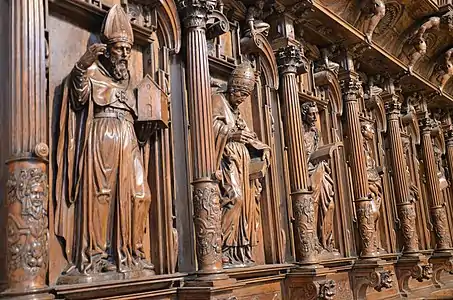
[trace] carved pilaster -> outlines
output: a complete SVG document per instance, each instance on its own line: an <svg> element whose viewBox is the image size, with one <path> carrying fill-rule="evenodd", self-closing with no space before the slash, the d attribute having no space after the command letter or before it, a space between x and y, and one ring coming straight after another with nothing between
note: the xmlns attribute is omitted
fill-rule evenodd
<svg viewBox="0 0 453 300"><path fill-rule="evenodd" d="M10 67L8 107L9 123L9 152L10 158L7 162L9 176L7 184L6 206L8 210L7 228L6 233L7 239L7 289L0 297L10 297L14 299L30 298L37 299L54 299L48 292L46 280L48 268L48 192L47 159L49 152L47 130L48 126L46 90L46 46L44 22L45 1L37 1L19 0L10 2Z"/></svg>
<svg viewBox="0 0 453 300"><path fill-rule="evenodd" d="M316 239L314 209L314 205L309 191L308 193L308 172L306 155L303 138L304 137L301 111L300 107L296 77L302 61L299 47L289 46L278 50L276 54L281 78L281 84L282 98L284 109L285 131L288 150L288 155L290 176L291 194L294 216L294 226L296 246L296 257L299 263L311 263L316 260L315 239Z"/></svg>
<svg viewBox="0 0 453 300"><path fill-rule="evenodd" d="M420 119L423 159L426 179L427 181L426 185L428 192L428 196L432 222L434 227L436 243L436 251L451 250L451 238L449 230L444 201L440 190L439 179L437 175L435 158L434 157L434 151L431 137L431 133L433 129L431 119L425 115L424 117Z"/></svg>
<svg viewBox="0 0 453 300"><path fill-rule="evenodd" d="M208 1L200 0L186 1L182 0L178 2L185 28L187 89L189 108L189 116L191 135L193 179L192 183L193 187L194 214L196 237L198 268L199 278L209 280L226 277L218 275L223 272L221 256L221 210L219 200L219 188L214 175L216 169L215 162L215 153L212 120L212 107L206 31L206 24L210 13L215 9L216 1Z"/></svg>
<svg viewBox="0 0 453 300"><path fill-rule="evenodd" d="M401 135L400 123L401 109L401 103L399 103L397 99L392 99L392 95L382 98L389 98L385 105L388 123L388 131L389 143L391 151L392 171L393 185L395 192L397 203L396 203L403 241L403 253L406 254L416 253L419 251L418 242L418 238L416 230L416 214L414 204L410 201L409 192L409 187L408 178L406 172L407 167L405 158L404 157L404 150Z"/></svg>
<svg viewBox="0 0 453 300"><path fill-rule="evenodd" d="M359 117L359 107L358 100L362 93L362 87L357 74L353 71L340 73L342 91L345 104L346 122L348 130L349 160L349 165L351 170L358 226L361 244L361 251L360 256L364 258L375 257L377 253L375 240L374 219L372 211L372 204L369 195L367 174L365 157Z"/></svg>

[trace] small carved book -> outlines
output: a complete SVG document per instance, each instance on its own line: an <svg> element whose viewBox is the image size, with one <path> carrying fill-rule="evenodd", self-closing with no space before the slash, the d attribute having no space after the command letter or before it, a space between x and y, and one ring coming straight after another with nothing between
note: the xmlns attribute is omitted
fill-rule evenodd
<svg viewBox="0 0 453 300"><path fill-rule="evenodd" d="M252 158L249 164L249 180L253 180L257 179L262 178L264 177L267 171L267 165L265 161L260 157L255 157L257 158Z"/></svg>
<svg viewBox="0 0 453 300"><path fill-rule="evenodd" d="M156 125L162 128L166 128L168 125L169 116L168 105L168 96L157 83L153 80L149 74L147 74L138 85L135 90L137 99L137 111L138 117L136 122L151 122L156 123Z"/></svg>

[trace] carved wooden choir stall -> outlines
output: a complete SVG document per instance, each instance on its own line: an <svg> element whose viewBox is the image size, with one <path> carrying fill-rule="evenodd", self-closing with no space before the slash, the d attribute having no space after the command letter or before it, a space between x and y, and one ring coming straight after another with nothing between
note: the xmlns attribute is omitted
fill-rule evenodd
<svg viewBox="0 0 453 300"><path fill-rule="evenodd" d="M2 137L0 183L2 209L0 215L0 299L210 299L214 300L453 299L453 80L453 5L451 0L255 0L0 0L0 33L5 45L0 50L0 128Z"/></svg>

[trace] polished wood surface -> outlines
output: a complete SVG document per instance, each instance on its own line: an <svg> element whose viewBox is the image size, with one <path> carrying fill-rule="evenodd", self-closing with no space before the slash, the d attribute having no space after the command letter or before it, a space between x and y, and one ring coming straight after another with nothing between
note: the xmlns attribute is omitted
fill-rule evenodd
<svg viewBox="0 0 453 300"><path fill-rule="evenodd" d="M453 49L453 7L451 1L249 0L61 0L1 1L0 6L0 34L9 44L0 50L2 82L0 109L1 157L0 185L2 209L0 215L0 299L182 299L249 300L449 298L453 295L453 181Z"/></svg>

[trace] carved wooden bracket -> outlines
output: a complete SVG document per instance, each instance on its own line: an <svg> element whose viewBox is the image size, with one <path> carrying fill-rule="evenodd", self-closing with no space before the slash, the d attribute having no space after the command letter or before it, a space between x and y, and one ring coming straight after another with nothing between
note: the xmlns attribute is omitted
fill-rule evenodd
<svg viewBox="0 0 453 300"><path fill-rule="evenodd" d="M364 5L362 7L363 12L368 15L369 21L368 25L365 32L365 36L368 43L372 44L372 36L375 30L381 19L385 16L386 12L386 8L385 4L383 0L369 0L363 1Z"/></svg>
<svg viewBox="0 0 453 300"><path fill-rule="evenodd" d="M445 28L450 32L453 28L453 11L449 11L440 16L432 16L426 21L414 32L412 36L409 40L409 44L414 48L414 52L410 55L410 61L408 65L408 70L410 74L412 74L413 68L418 61L427 53L427 45L425 33L429 30L433 30L438 31Z"/></svg>

